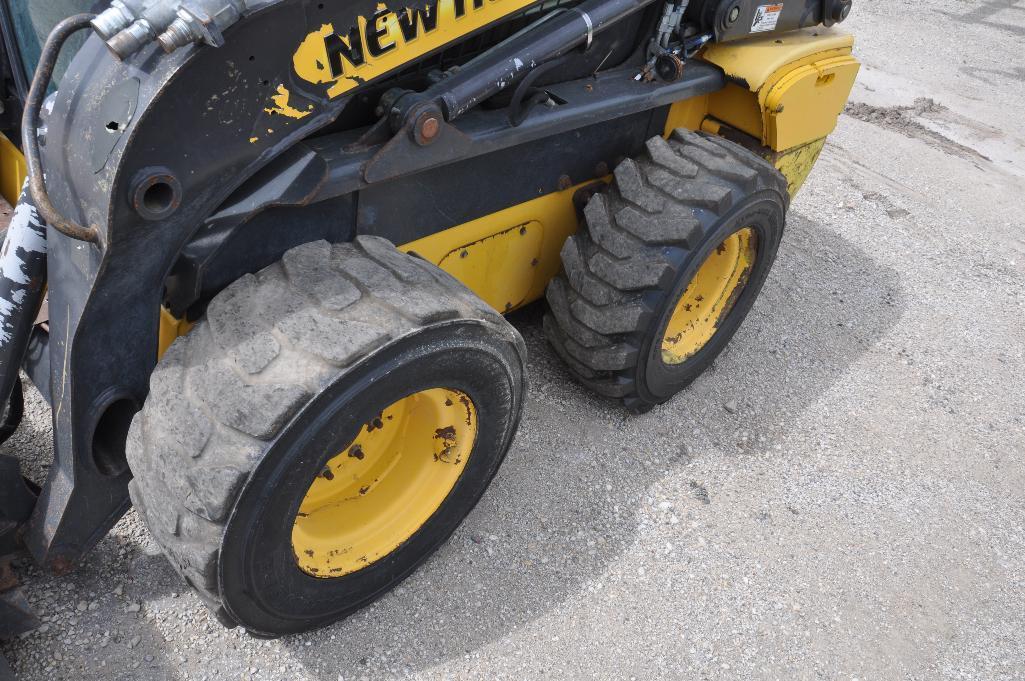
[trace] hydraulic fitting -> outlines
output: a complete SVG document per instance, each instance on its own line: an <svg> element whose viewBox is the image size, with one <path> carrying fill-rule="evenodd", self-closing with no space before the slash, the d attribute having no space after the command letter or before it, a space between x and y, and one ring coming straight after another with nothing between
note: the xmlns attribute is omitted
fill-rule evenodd
<svg viewBox="0 0 1025 681"><path fill-rule="evenodd" d="M151 0L112 0L110 7L97 15L91 24L96 33L105 40L110 39L126 28L140 16Z"/></svg>
<svg viewBox="0 0 1025 681"><path fill-rule="evenodd" d="M126 59L153 41L159 42L165 52L170 53L181 47L200 42L215 46L223 45L223 31L239 20L247 8L247 0L112 0L110 7L94 19L93 27L118 59Z"/></svg>
<svg viewBox="0 0 1025 681"><path fill-rule="evenodd" d="M223 30L230 26L240 19L246 7L244 0L221 0L217 2L186 2L178 9L176 18L157 39L166 53L170 53L181 47L197 42L202 42L217 47L223 44Z"/></svg>

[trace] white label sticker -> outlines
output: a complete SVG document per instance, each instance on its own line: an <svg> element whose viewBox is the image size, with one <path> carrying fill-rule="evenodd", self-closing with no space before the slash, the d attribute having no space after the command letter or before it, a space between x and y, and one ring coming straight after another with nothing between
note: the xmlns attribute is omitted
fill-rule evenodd
<svg viewBox="0 0 1025 681"><path fill-rule="evenodd" d="M751 32L769 32L775 30L780 16L783 9L783 3L763 5L756 8L753 22Z"/></svg>

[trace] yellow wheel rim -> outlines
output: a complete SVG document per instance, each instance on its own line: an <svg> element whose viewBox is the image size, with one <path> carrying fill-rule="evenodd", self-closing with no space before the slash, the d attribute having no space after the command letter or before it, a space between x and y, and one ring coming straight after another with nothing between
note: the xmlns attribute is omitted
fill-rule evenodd
<svg viewBox="0 0 1025 681"><path fill-rule="evenodd" d="M392 404L363 428L352 443L331 459L311 484L293 524L292 545L298 565L305 573L322 578L340 577L363 568L388 555L415 534L439 508L460 478L475 444L477 432L477 410L467 395L454 390L435 388L413 394Z"/></svg>
<svg viewBox="0 0 1025 681"><path fill-rule="evenodd" d="M697 353L709 342L731 310L746 286L757 257L757 235L753 228L748 227L731 234L704 261L678 302L668 324L662 343L662 359L665 364L679 365Z"/></svg>

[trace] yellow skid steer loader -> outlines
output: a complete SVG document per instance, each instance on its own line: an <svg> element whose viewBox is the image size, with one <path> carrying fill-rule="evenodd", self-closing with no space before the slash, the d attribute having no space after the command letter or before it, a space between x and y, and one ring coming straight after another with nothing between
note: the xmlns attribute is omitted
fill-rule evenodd
<svg viewBox="0 0 1025 681"><path fill-rule="evenodd" d="M66 573L133 504L176 570L225 624L270 637L327 625L367 605L405 578L448 538L484 493L515 436L524 401L525 345L502 314L546 298L545 334L580 383L638 414L665 402L695 379L723 350L751 308L777 255L791 198L806 179L847 100L859 67L850 37L832 26L848 18L852 0L116 0L0 0L3 54L0 189L15 208L0 257L0 435L8 437L21 417L23 373L53 407L54 462L41 488L22 479L16 458L0 456L0 556L24 549L43 569ZM31 627L31 616L9 577L0 580L0 636Z"/></svg>

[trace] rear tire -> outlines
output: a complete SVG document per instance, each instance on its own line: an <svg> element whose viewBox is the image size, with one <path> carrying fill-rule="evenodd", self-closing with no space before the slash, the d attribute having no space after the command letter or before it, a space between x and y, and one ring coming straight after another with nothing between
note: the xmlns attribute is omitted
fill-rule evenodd
<svg viewBox="0 0 1025 681"><path fill-rule="evenodd" d="M132 500L172 564L227 626L239 624L258 635L281 635L323 626L360 609L400 582L447 539L483 494L512 441L523 405L525 348L519 334L504 319L455 280L432 265L398 251L382 238L360 237L352 244L310 243L289 251L280 263L236 281L211 302L207 315L188 335L175 341L154 371L146 404L133 422L128 439L128 459L135 477L130 486ZM422 519L387 538L396 539L377 555L354 543L323 552L323 544L301 544L300 524L311 514L299 512L320 481L367 475L357 496L344 491L349 478L338 479L343 492L336 505L377 499L382 509L395 509L387 497L407 479L423 482L430 466L460 465L447 491L430 499ZM453 399L436 406L445 419L461 413L474 428L462 452L447 458L451 422L414 424L422 437L408 455L409 471L392 461L359 474L343 467L370 464L350 445L382 425L388 407L439 389L468 398L465 409ZM395 470L404 471L395 484L381 482ZM389 451L404 448L404 440L394 441ZM413 426L396 431L406 438ZM344 569L338 556L349 554Z"/></svg>
<svg viewBox="0 0 1025 681"><path fill-rule="evenodd" d="M633 412L643 412L670 399L703 372L725 348L755 301L777 255L789 200L786 179L766 161L739 146L716 136L679 129L667 141L658 136L648 141L646 153L636 160L628 159L617 167L609 190L592 197L585 209L585 228L567 240L562 252L564 271L551 282L547 291L549 310L544 321L547 338L580 382L598 393L619 400ZM751 249L750 266L732 275L731 286L721 286L722 299L711 302L701 318L681 319L682 310L707 267L728 245L738 251L738 262L743 262L743 249ZM705 336L683 343L687 352L673 348L667 339L679 339L696 328L705 330Z"/></svg>

